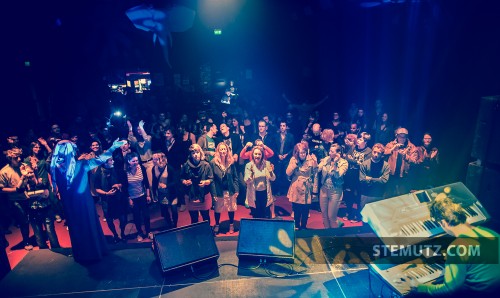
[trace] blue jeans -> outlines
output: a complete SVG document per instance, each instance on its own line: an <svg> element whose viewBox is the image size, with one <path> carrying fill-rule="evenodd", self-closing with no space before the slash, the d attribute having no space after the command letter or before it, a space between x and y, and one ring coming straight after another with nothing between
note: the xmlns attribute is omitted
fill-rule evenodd
<svg viewBox="0 0 500 298"><path fill-rule="evenodd" d="M337 216L338 210L343 197L343 192L341 188L334 188L330 189L323 186L320 190L320 206L322 214L323 222L325 228L338 228Z"/></svg>

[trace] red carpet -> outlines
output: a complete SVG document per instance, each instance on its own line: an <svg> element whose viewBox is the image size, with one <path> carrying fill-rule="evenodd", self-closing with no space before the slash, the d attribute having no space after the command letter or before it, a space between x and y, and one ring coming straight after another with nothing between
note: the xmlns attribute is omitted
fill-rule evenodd
<svg viewBox="0 0 500 298"><path fill-rule="evenodd" d="M14 268L24 257L28 253L21 244L21 237L19 229L14 226L10 226L12 234L6 235L10 247L6 248L11 268ZM290 217L291 211L291 204L285 196L277 197L275 210L276 214L284 219L293 219ZM162 231L165 223L159 212L158 205L151 205L151 227L153 232ZM62 247L70 247L71 243L69 238L69 234L62 221L61 223L55 223L59 241ZM311 229L323 229L321 212L311 210L307 228ZM231 234L226 234L229 228L227 212L221 215L220 233L217 237L229 236ZM251 218L250 214L250 210L243 206L239 206L235 215L236 227L238 227L239 218ZM179 212L179 217L178 226L190 225L190 219L188 211ZM135 234L136 230L132 220L132 215L129 213L129 221L126 228L126 235ZM102 227L105 235L111 236L112 234L109 230L106 223L102 221ZM344 227L362 226L361 222L353 224L348 221L344 221ZM97 210L103 220L102 211L99 204L97 204ZM211 224L213 225L215 222L213 215L213 211L211 211ZM128 243L136 243L135 237L128 240ZM118 221L114 221L118 231L119 232ZM32 231L31 234L32 243L35 243ZM230 236L239 235L237 232ZM33 250L38 250L37 245ZM340 209L339 214L344 212Z"/></svg>

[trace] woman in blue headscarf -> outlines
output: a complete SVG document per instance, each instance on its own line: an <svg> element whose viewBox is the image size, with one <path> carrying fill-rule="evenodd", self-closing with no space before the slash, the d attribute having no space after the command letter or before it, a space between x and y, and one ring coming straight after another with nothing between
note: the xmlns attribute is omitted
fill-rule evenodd
<svg viewBox="0 0 500 298"><path fill-rule="evenodd" d="M115 141L111 147L97 158L76 160L77 147L74 143L64 140L57 143L53 153L51 164L52 181L54 188L59 191L63 204L65 213L67 220L74 259L78 262L87 262L100 260L107 251L104 235L99 221L94 202L91 195L87 172L104 163L112 156L113 151L123 145L125 141Z"/></svg>

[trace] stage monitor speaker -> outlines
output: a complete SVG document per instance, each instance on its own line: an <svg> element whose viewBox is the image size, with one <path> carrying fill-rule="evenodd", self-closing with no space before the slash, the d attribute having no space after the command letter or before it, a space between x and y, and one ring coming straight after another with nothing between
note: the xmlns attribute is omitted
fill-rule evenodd
<svg viewBox="0 0 500 298"><path fill-rule="evenodd" d="M489 96L482 98L478 115L471 154L472 157L481 160L484 165L489 164L500 165L500 156L497 151L500 145L500 138L496 137L500 134L500 96Z"/></svg>
<svg viewBox="0 0 500 298"><path fill-rule="evenodd" d="M219 256L219 252L216 245L212 229L208 221L193 224L161 232L154 235L154 247L163 272L169 271L201 262L211 260L217 260Z"/></svg>
<svg viewBox="0 0 500 298"><path fill-rule="evenodd" d="M482 175L483 177L483 166L480 165L478 161L473 161L475 162L470 162L468 166L466 176L466 180L465 184L471 191L475 196L481 198L481 192L480 194Z"/></svg>
<svg viewBox="0 0 500 298"><path fill-rule="evenodd" d="M500 222L500 210L497 206L497 198L500 191L500 168L496 167L481 166L476 162L470 162L467 171L466 185L481 201L490 214L492 219L497 222ZM494 223L499 226L500 226L500 223Z"/></svg>
<svg viewBox="0 0 500 298"><path fill-rule="evenodd" d="M295 226L293 220L256 219L247 219L243 218L240 222L240 226L237 249L236 253L239 259L257 259L268 262L274 262L293 263L295 250Z"/></svg>

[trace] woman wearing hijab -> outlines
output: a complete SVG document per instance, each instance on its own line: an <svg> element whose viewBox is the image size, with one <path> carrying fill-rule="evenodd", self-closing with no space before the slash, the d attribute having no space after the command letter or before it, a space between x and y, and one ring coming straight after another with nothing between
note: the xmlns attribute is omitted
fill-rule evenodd
<svg viewBox="0 0 500 298"><path fill-rule="evenodd" d="M77 148L75 144L66 140L57 143L55 147L51 163L52 181L55 189L57 187L62 199L65 214L68 219L68 225L70 238L72 245L72 251L75 261L80 262L99 261L107 251L106 243L93 200L90 191L89 181L87 173L91 170L106 162L111 156L113 151L124 143L115 141L111 147L97 158L76 160Z"/></svg>

